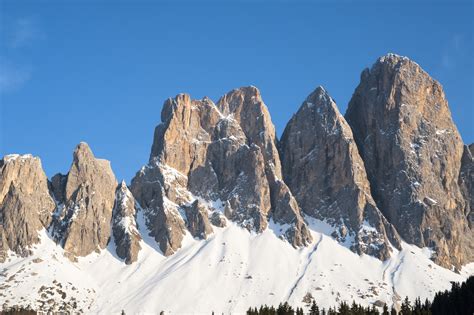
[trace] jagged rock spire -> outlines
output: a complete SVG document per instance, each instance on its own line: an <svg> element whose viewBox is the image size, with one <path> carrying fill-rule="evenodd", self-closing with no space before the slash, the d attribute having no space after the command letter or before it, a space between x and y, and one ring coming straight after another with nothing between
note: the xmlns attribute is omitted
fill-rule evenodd
<svg viewBox="0 0 474 315"><path fill-rule="evenodd" d="M252 230L263 231L267 226L269 217L280 223L289 223L290 227L286 232L287 239L295 246L301 246L310 243L311 236L299 212L298 206L287 186L282 182L281 167L276 144L275 130L266 107L261 98L258 90L252 86L231 91L220 99L217 106L209 99L193 100L187 94L181 94L165 102L161 116L162 122L156 129L149 164L140 171L132 181L132 191L141 205L146 211L151 232L165 254L172 254L179 248L187 226L194 236L205 238L211 230L207 225L206 212L216 218L215 212L222 212L230 219ZM195 222L189 222L189 218L198 219L194 214L199 214L199 220ZM201 209L191 214L188 209ZM198 203L194 203L198 199L202 200ZM193 230L198 226L198 231Z"/></svg>
<svg viewBox="0 0 474 315"><path fill-rule="evenodd" d="M110 231L112 211L114 204L117 182L108 161L95 158L90 148L85 142L81 142L75 149L73 155L73 162L65 179L58 175L58 186L52 191L65 192L59 199L63 204L58 208L53 229L53 233L63 246L67 255L72 259L78 256L85 256L93 252L105 248L111 235ZM59 187L62 182L65 188Z"/></svg>
<svg viewBox="0 0 474 315"><path fill-rule="evenodd" d="M38 234L40 230L48 227L51 221L51 215L55 208L55 204L48 190L48 180L42 168L40 158L29 155L14 155L6 155L0 162L0 263L5 261L9 249L19 255L24 256L30 254L31 246L41 241Z"/></svg>
<svg viewBox="0 0 474 315"><path fill-rule="evenodd" d="M136 209L135 200L124 180L117 186L115 204L113 213L112 226L113 234L116 247L116 252L119 257L125 260L126 265L137 261L138 254L141 249L140 241L142 239L138 230L136 219Z"/></svg>
<svg viewBox="0 0 474 315"><path fill-rule="evenodd" d="M364 165L360 157L349 126L339 111L334 101L322 87L318 87L307 98L298 111L291 119L286 127L281 140L281 152L284 177L300 206L305 213L316 218L327 221L338 230L333 235L342 242L350 241L351 248L358 253L366 253L377 257L383 260L390 257L390 240L396 247L400 248L400 241L397 234L393 228L385 219L376 206L370 194L370 186L366 176Z"/></svg>

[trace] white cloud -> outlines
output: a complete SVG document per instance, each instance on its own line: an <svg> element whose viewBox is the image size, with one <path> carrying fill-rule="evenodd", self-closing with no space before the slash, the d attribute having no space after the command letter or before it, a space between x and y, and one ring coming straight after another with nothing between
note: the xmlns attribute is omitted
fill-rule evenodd
<svg viewBox="0 0 474 315"><path fill-rule="evenodd" d="M44 34L37 25L36 21L30 18L19 18L12 24L12 31L9 37L9 46L12 48L17 48L24 47L29 45L33 42L40 39L44 39Z"/></svg>
<svg viewBox="0 0 474 315"><path fill-rule="evenodd" d="M32 77L32 72L31 67L25 65L18 56L21 56L21 51L28 49L31 49L35 41L43 39L45 36L34 19L26 17L22 17L14 20L10 20L2 30L3 34L5 48L0 55L0 94L16 91L23 87Z"/></svg>
<svg viewBox="0 0 474 315"><path fill-rule="evenodd" d="M31 79L31 70L25 67L16 66L3 60L0 63L0 93L5 93L14 91L20 89L27 81Z"/></svg>
<svg viewBox="0 0 474 315"><path fill-rule="evenodd" d="M460 34L453 34L446 44L441 57L441 65L444 70L454 70L458 65L460 60L463 60L465 53L465 46L464 37Z"/></svg>

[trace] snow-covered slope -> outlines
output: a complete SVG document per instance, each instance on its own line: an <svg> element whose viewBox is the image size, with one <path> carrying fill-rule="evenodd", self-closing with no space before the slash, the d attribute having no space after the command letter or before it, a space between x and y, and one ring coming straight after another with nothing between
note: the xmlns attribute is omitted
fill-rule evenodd
<svg viewBox="0 0 474 315"><path fill-rule="evenodd" d="M87 256L74 263L63 256L63 251L43 230L41 243L37 246L32 256L23 258L12 255L8 261L0 265L0 305L29 305L35 308L59 308L62 303L77 304L77 309L89 313L113 314L125 310L126 314L145 313L155 313L163 310L172 314L183 313L208 313L212 311L228 313L243 313L250 306L288 301L294 305L304 306L303 297L308 291L324 307L333 306L340 300L353 301L368 304L380 300L389 304L407 295L412 299L417 296L432 298L435 292L450 287L450 281L462 281L474 273L474 264L466 265L459 275L435 264L429 259L430 251L406 244L401 251L395 251L393 258L385 262L366 255L359 256L337 242L330 236L331 228L322 222L307 217L314 240L311 246L297 250L288 243L278 238L279 225L273 224L261 234L250 232L230 222L226 228L215 228L215 232L206 240L195 240L188 233L180 251L169 257L162 256L154 239L143 237L137 263L127 265L115 255L112 239L107 250ZM139 212L138 222L142 235L146 235L143 218Z"/></svg>

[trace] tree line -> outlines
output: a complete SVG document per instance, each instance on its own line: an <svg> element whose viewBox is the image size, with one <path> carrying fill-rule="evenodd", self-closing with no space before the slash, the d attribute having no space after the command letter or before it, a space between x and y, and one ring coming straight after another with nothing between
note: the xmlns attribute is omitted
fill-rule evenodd
<svg viewBox="0 0 474 315"><path fill-rule="evenodd" d="M305 313L302 307L293 307L288 302L280 303L278 307L263 305L259 307L250 307L247 311L247 315L327 315L448 315L474 315L474 276L471 276L463 283L452 282L452 289L436 293L432 302L427 299L423 302L418 297L412 302L406 297L403 301L398 312L394 307L389 308L385 303L380 309L374 305L370 306L363 306L354 302L350 305L344 301L340 302L338 306L326 309L320 308L315 300L307 296L302 300L308 304L309 312Z"/></svg>

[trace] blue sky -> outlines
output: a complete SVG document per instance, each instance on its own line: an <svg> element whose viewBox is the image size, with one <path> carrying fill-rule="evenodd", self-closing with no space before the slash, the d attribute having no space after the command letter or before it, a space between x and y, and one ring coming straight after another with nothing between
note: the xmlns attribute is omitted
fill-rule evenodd
<svg viewBox="0 0 474 315"><path fill-rule="evenodd" d="M40 156L48 176L69 170L74 146L81 141L88 141L96 156L110 160L117 177L129 181L140 167L148 161L154 127L159 123L163 100L182 92L190 93L193 98L208 96L214 100L230 90L239 86L254 85L260 88L279 134L305 98L316 86L323 85L333 97L343 113L365 67L371 66L379 56L392 52L410 57L443 84L454 119L466 144L474 141L473 1L427 1L313 2L283 1L271 3L266 1L210 2L165 2L137 1L133 2L49 1L22 2L0 0L0 155L11 153L30 153Z"/></svg>

